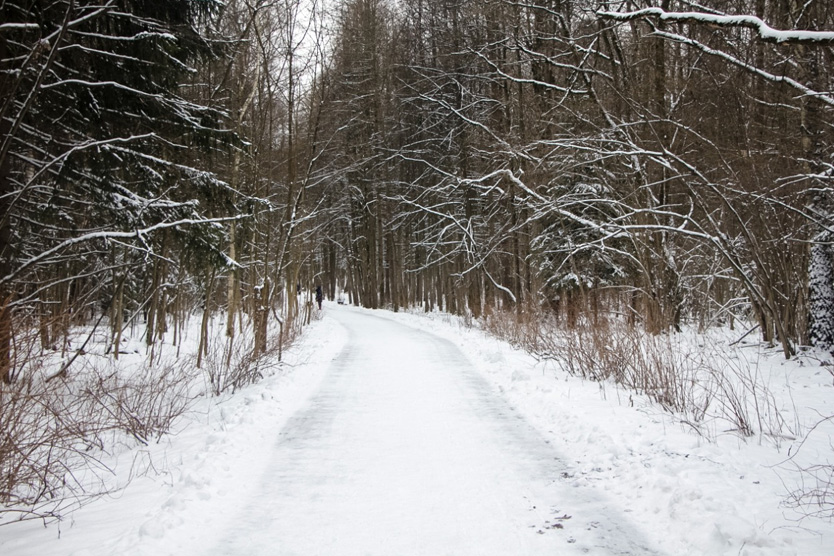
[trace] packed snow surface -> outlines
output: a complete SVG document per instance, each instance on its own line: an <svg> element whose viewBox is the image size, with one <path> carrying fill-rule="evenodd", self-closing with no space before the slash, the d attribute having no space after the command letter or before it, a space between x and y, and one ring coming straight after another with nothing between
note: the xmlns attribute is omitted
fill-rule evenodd
<svg viewBox="0 0 834 556"><path fill-rule="evenodd" d="M559 478L565 470L559 454L506 401L492 394L489 386L457 347L447 340L375 316L339 311L335 317L349 332L347 345L335 358L321 388L278 434L266 472L258 479L255 489L261 501L230 514L231 525L211 554L363 555L548 554L582 554L595 547L611 552L642 552L643 541L622 515L610 514L605 506L586 499ZM584 514L567 521L566 508L572 512L581 506ZM559 530L562 520L569 527Z"/></svg>
<svg viewBox="0 0 834 556"><path fill-rule="evenodd" d="M803 520L780 505L793 477L785 463L788 447L726 434L708 441L640 397L569 376L448 317L374 312L330 305L293 350L281 372L229 398L207 398L179 432L148 448L123 450L113 468L141 473L116 495L96 500L58 524L23 523L0 527L0 551L4 556L62 554L74 556L188 554L225 555L521 555L554 554L829 555L834 553L834 526L825 520ZM785 375L773 381L794 388L792 420L807 427L795 400L810 400L815 415L832 414L831 375L821 367L782 367L775 357L762 371ZM815 450L816 461L830 453L829 436L806 440L803 451Z"/></svg>

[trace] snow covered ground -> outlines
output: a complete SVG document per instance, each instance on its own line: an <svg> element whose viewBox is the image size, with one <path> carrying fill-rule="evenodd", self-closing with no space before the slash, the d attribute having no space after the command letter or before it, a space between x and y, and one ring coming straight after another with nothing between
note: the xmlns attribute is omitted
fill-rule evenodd
<svg viewBox="0 0 834 556"><path fill-rule="evenodd" d="M564 457L565 480L579 489L597 494L613 510L628 516L654 549L666 554L719 555L834 555L834 524L827 520L807 519L784 504L787 494L808 483L808 476L798 473L796 468L819 464L834 465L834 426L823 417L834 415L834 390L831 372L812 354L786 362L779 349L767 349L753 343L739 346L730 356L750 365L757 385L768 387L770 402L779 409L779 418L798 434L795 440L770 438L761 435L745 440L715 421L709 440L643 397L618 389L615 385L594 383L570 376L476 330L465 327L460 319L441 314L421 315L387 313L389 317L449 338L476 364L496 392L543 434Z"/></svg>
<svg viewBox="0 0 834 556"><path fill-rule="evenodd" d="M719 429L709 441L639 396L569 376L447 316L376 312L329 305L291 352L280 371L228 398L204 398L175 434L145 448L121 451L116 469L123 477L138 467L149 470L116 495L96 500L58 524L23 523L0 527L0 553L5 555L206 554L439 555L578 554L829 555L834 553L834 523L801 516L781 503L801 479L794 464L832 463L831 429L825 423L801 440L823 416L834 414L832 375L810 356L785 363L778 353L752 348L781 416L804 436L774 440L761 436L745 440Z"/></svg>

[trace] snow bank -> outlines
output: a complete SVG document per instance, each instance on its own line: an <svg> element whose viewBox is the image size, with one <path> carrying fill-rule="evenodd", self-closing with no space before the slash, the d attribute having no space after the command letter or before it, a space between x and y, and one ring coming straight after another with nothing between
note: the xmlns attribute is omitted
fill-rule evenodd
<svg viewBox="0 0 834 556"><path fill-rule="evenodd" d="M756 363L761 382L767 384L782 418L802 434L793 439L758 436L745 440L733 432L718 430L714 439L707 439L679 419L642 397L609 383L593 383L567 375L551 363L542 362L474 328L466 327L461 319L438 313L375 313L434 333L455 342L496 389L563 454L568 465L567 478L578 488L606 495L643 528L651 544L672 555L830 555L834 546L834 524L827 520L808 518L785 505L787 495L806 479L796 471L813 463L834 463L831 439L834 429L825 423L808 434L824 415L834 415L834 391L831 374L812 354L786 362L780 352L755 345L740 346L736 349L755 353L739 356Z"/></svg>
<svg viewBox="0 0 834 556"><path fill-rule="evenodd" d="M57 554L84 556L111 554L130 556L205 553L226 530L235 526L227 520L227 511L258 499L258 493L248 491L249 477L259 477L269 453L263 446L274 441L274 434L319 386L329 363L347 342L344 329L332 320L313 321L305 330L303 338L285 354L284 362L275 373L255 385L240 390L234 396L202 398L190 415L181 419L176 432L149 446L124 451L107 462L117 475L115 482L128 483L126 487L71 514L63 522L44 525L38 522L18 523L0 528L0 553L7 556ZM189 535L188 531L201 531L199 538Z"/></svg>

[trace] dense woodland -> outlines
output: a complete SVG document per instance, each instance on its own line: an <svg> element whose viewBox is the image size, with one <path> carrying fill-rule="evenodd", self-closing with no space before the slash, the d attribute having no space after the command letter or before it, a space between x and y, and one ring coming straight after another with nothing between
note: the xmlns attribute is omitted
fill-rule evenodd
<svg viewBox="0 0 834 556"><path fill-rule="evenodd" d="M328 297L372 308L441 310L486 322L497 315L535 331L544 322L564 328L601 328L612 322L651 335L721 326L755 331L790 357L802 346L834 347L834 2L822 0L210 0L0 0L0 415L7 430L34 398L33 377L63 378L86 345L77 330L106 332L107 355L118 360L126 336L140 335L152 356L159 343L178 344L190 321L202 323L197 368L210 356L209 322L222 317L227 368L236 344L257 357L310 320L312 290L320 284ZM48 472L35 469L30 479L4 475L0 501L8 504L17 483L46 484ZM20 441L10 433L0 444L0 463L19 472ZM53 438L33 444L52 454ZM48 423L63 412L49 408Z"/></svg>
<svg viewBox="0 0 834 556"><path fill-rule="evenodd" d="M240 312L264 343L268 328L299 317L298 293L321 283L331 300L344 290L352 302L369 307L426 307L477 317L498 310L553 314L568 325L617 315L652 332L753 319L766 341L780 340L788 357L798 345L833 341L831 217L834 6L823 0L643 1L361 0L324 4L311 1L115 1L3 1L0 34L2 81L1 253L0 371L9 382L24 363L15 333L38 328L40 349L59 347L69 328L106 316L116 345L127 321L145 326L148 345L200 309L227 312L229 337Z"/></svg>

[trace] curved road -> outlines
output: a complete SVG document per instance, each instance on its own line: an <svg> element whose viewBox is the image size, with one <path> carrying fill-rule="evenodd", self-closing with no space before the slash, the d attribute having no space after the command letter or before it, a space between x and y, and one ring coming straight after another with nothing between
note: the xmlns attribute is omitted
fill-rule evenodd
<svg viewBox="0 0 834 556"><path fill-rule="evenodd" d="M604 501L594 500L561 482L564 467L559 456L539 434L494 393L461 352L451 342L380 317L342 307L329 307L327 313L350 331L346 347L333 362L321 388L278 434L270 467L257 486L263 497L239 515L229 517L236 533L217 546L216 554L326 556L351 555L400 556L481 555L650 554L634 531L618 516L608 518Z"/></svg>

